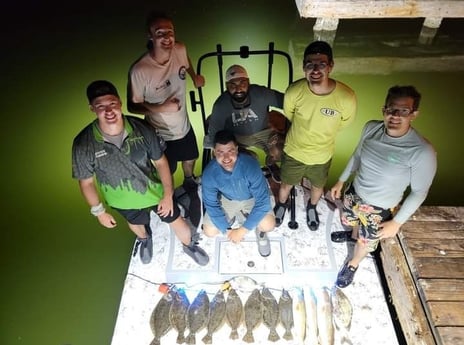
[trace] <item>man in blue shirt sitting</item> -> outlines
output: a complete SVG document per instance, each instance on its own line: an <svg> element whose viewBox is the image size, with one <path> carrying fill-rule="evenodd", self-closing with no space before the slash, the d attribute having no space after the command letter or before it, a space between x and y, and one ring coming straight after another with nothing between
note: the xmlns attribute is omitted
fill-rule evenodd
<svg viewBox="0 0 464 345"><path fill-rule="evenodd" d="M249 231L256 229L259 253L265 257L270 255L271 249L266 233L273 230L275 226L275 219L271 203L271 195L269 187L257 160L250 155L239 153L237 141L233 133L227 130L221 130L216 133L214 139L214 159L207 165L202 175L202 193L203 201L206 211L203 223L203 230L206 236L212 237L222 233L226 235L230 241L239 243ZM232 227L238 223L238 227Z"/></svg>

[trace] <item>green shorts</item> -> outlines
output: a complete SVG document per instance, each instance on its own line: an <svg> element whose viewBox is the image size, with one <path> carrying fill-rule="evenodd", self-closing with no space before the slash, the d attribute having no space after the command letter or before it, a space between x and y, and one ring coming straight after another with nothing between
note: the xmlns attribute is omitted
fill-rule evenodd
<svg viewBox="0 0 464 345"><path fill-rule="evenodd" d="M308 179L312 185L318 188L323 188L326 183L328 178L328 174L331 164L331 158L328 162L321 164L307 165L295 159L288 155L284 152L282 157L281 170L281 180L285 183L289 185L298 185L303 177Z"/></svg>

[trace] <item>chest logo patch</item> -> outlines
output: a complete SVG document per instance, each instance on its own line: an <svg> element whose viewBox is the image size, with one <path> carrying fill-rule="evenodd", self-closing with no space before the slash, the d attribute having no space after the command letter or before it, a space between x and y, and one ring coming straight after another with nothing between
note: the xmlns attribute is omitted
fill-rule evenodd
<svg viewBox="0 0 464 345"><path fill-rule="evenodd" d="M186 73L187 75L186 68L187 67L183 66L179 69L179 77L181 80L185 80L186 78Z"/></svg>
<svg viewBox="0 0 464 345"><path fill-rule="evenodd" d="M337 110L328 108L321 108L320 110L321 114L325 116L332 117L336 116L340 113Z"/></svg>

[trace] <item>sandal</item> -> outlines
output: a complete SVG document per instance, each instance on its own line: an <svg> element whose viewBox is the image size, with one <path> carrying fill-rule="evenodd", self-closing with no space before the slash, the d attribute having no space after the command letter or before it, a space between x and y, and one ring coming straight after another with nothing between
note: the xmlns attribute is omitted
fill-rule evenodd
<svg viewBox="0 0 464 345"><path fill-rule="evenodd" d="M307 224L310 230L314 231L318 230L319 224L319 219L316 207L311 205L312 206L307 207L306 214L306 216Z"/></svg>
<svg viewBox="0 0 464 345"><path fill-rule="evenodd" d="M275 218L276 223L276 227L278 227L282 224L285 214L287 208L287 204L285 203L283 203L277 202L274 208Z"/></svg>
<svg viewBox="0 0 464 345"><path fill-rule="evenodd" d="M353 239L352 236L352 232L351 230L349 231L336 231L331 233L331 241L339 243L350 241L351 242L356 242L356 239Z"/></svg>

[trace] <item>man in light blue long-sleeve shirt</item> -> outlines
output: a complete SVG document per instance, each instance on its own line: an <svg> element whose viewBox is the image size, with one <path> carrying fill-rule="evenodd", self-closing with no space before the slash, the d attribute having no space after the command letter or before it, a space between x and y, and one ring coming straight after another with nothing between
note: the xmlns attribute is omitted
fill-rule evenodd
<svg viewBox="0 0 464 345"><path fill-rule="evenodd" d="M342 288L351 284L358 265L366 255L376 249L380 240L393 237L397 234L402 224L406 222L425 200L435 175L437 166L436 153L432 145L411 126L411 122L418 116L418 109L421 96L413 86L395 86L389 89L383 110L384 121L370 121L365 125L358 145L338 181L331 190L331 198L340 198L344 183L354 174L353 182L344 194L344 209L341 223L358 229L358 239L356 243L353 258L344 264L337 277L336 285ZM332 234L332 239L339 242L347 238L346 234L340 233L337 241ZM404 194L409 186L410 190L404 199Z"/></svg>
<svg viewBox="0 0 464 345"><path fill-rule="evenodd" d="M216 133L214 141L214 159L208 164L202 175L202 197L206 211L203 224L203 230L206 236L212 237L221 233L226 234L229 240L236 243L240 242L249 231L256 229L259 253L263 256L270 256L270 244L265 232L273 231L275 224L275 219L271 204L271 197L269 187L257 160L252 156L238 152L237 140L232 132L223 130ZM238 228L232 229L233 223L240 223Z"/></svg>

